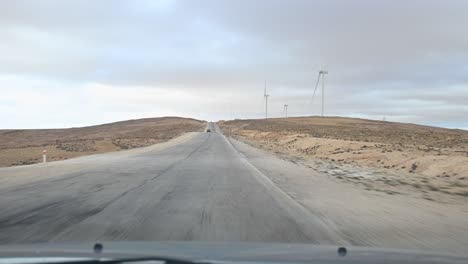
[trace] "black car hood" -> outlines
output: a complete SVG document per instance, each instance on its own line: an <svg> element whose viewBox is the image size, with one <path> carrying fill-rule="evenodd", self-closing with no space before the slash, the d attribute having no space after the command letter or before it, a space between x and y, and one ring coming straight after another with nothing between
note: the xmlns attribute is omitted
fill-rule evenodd
<svg viewBox="0 0 468 264"><path fill-rule="evenodd" d="M463 256L451 254L440 254L431 252L408 250L403 250L357 247L346 247L346 253L343 257L338 254L338 246L326 246L307 244L274 244L252 243L210 242L100 242L103 246L102 252L98 254L93 251L94 243L52 243L21 245L10 245L0 246L0 258L19 257L100 257L121 258L151 256L163 256L180 258L197 261L208 261L214 263L305 263L468 263L468 256Z"/></svg>

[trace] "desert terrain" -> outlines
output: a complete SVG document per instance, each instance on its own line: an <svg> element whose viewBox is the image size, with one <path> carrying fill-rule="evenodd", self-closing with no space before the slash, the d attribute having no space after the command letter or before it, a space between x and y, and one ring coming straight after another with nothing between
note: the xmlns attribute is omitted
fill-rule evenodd
<svg viewBox="0 0 468 264"><path fill-rule="evenodd" d="M218 123L225 134L259 148L275 153L284 158L325 173L336 179L356 185L370 191L377 191L392 195L400 194L420 197L441 202L456 203L468 195L468 131L433 127L411 124L338 117L298 117L296 118L277 118L265 120L244 120L222 121Z"/></svg>
<svg viewBox="0 0 468 264"><path fill-rule="evenodd" d="M458 194L464 187L444 189L433 180L428 181L433 190L423 185L428 176L417 172L374 167L298 155L296 156L266 148L260 149L233 138L224 135L217 124L202 124L201 129L209 128L211 132L189 132L163 143L134 149L93 155L47 163L0 168L0 243L74 242L139 240L222 241L305 243L328 245L345 245L408 249L418 249L465 254L467 246L468 197ZM441 182L454 176L438 178ZM249 144L259 144L252 139Z"/></svg>
<svg viewBox="0 0 468 264"><path fill-rule="evenodd" d="M47 150L47 160L52 161L63 160L75 157L142 147L149 146L158 143L164 142L188 132L203 131L206 126L206 122L188 118L170 117L164 117L160 118L151 118L132 120L87 127L60 129L16 129L0 130L0 167L34 164L42 161L42 151Z"/></svg>

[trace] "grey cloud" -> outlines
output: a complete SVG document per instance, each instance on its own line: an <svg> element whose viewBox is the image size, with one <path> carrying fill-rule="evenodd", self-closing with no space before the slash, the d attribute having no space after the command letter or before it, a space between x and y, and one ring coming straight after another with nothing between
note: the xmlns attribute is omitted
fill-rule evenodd
<svg viewBox="0 0 468 264"><path fill-rule="evenodd" d="M80 85L95 83L123 88L127 87L166 88L187 93L219 98L219 102L228 102L231 97L238 98L229 107L208 100L186 107L206 117L227 118L234 111L244 111L256 116L261 112L263 80L267 79L272 99L272 107L280 108L286 102L298 113L311 114L310 98L319 66L323 64L331 73L327 77L327 109L333 114L377 117L385 113L408 117L407 121L428 123L435 117L427 113L434 101L444 114L437 123L456 125L460 113L468 115L467 109L463 105L468 88L468 2L452 0L444 1L382 1L364 0L354 1L270 0L248 1L189 0L129 1L35 1L19 0L0 2L0 74L67 84L63 89L79 90ZM118 105L110 104L110 108L117 109Z"/></svg>

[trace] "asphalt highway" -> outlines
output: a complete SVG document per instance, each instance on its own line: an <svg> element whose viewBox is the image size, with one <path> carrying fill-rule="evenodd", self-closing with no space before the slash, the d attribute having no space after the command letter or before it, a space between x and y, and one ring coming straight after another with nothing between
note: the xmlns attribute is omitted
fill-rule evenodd
<svg viewBox="0 0 468 264"><path fill-rule="evenodd" d="M121 152L99 155L81 159L72 166L69 161L61 163L0 169L0 177L9 178L8 184L0 184L0 244L60 241L154 240L161 241L173 240L182 241L233 241L337 244L342 242L322 221L283 192L262 172L234 147L215 125L209 124L212 132L196 133L185 140L161 149L152 149L136 152Z"/></svg>

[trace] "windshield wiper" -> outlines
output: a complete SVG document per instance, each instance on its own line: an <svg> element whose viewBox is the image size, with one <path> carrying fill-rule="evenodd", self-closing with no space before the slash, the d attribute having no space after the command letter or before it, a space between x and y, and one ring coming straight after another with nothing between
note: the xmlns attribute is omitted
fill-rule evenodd
<svg viewBox="0 0 468 264"><path fill-rule="evenodd" d="M114 264L131 263L135 264L141 262L152 262L150 261L159 262L163 262L166 264L211 264L208 262L199 262L181 259L177 258L165 257L155 256L157 257L152 257L130 258L118 258L114 259L110 258L101 258L85 260L75 260L59 262L38 262L35 264L58 264L56 263L63 264Z"/></svg>

